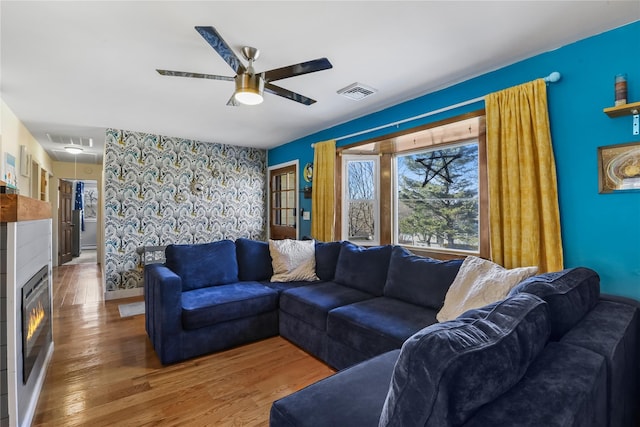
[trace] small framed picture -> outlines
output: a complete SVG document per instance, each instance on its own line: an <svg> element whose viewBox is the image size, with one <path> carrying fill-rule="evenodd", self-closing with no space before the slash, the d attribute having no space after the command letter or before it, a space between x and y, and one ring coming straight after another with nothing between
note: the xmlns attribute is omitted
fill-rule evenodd
<svg viewBox="0 0 640 427"><path fill-rule="evenodd" d="M640 141L629 143L598 147L598 151L599 193L608 193L633 190L640 191Z"/></svg>

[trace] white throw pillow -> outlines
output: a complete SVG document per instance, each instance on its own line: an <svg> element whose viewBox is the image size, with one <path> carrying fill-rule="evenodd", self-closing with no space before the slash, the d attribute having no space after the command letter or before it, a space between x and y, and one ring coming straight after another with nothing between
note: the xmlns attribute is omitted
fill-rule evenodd
<svg viewBox="0 0 640 427"><path fill-rule="evenodd" d="M511 289L523 280L536 274L539 267L523 267L511 269L507 269L490 261L473 256L468 256L463 262L453 282L447 292L443 308L436 314L437 321L442 322L454 319L469 309L479 308L505 298Z"/></svg>
<svg viewBox="0 0 640 427"><path fill-rule="evenodd" d="M270 282L307 281L319 280L315 272L315 240L310 240L302 241L287 239L282 240L269 240L269 249L272 260L273 274Z"/></svg>

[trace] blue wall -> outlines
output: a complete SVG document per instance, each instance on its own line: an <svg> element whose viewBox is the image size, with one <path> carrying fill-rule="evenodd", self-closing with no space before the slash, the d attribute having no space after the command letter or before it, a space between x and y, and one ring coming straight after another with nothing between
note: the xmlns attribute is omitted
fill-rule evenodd
<svg viewBox="0 0 640 427"><path fill-rule="evenodd" d="M611 194L598 194L597 147L635 141L640 141L640 137L632 135L632 116L611 119L602 112L603 108L612 106L614 99L613 83L615 74L628 73L628 102L640 102L640 20L623 27L591 37L447 88L268 150L268 164L273 165L296 159L303 165L314 160L311 143L339 137L448 106L547 75L554 70L562 73L562 79L548 88L550 122L558 175L560 211L562 223L565 267L585 266L596 270L601 276L602 292L640 298L640 191ZM399 128L408 128L454 116L484 107L481 102L402 125ZM391 132L388 128L356 138L338 141L339 146ZM300 235L310 234L310 221L302 221ZM300 198L301 207L310 211L310 201Z"/></svg>

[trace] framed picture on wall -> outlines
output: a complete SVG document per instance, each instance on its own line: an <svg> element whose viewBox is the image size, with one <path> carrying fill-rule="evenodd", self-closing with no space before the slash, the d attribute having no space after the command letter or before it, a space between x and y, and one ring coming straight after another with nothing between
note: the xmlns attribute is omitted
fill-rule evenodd
<svg viewBox="0 0 640 427"><path fill-rule="evenodd" d="M621 191L640 191L640 142L629 143L598 147L599 193L609 193Z"/></svg>
<svg viewBox="0 0 640 427"><path fill-rule="evenodd" d="M9 187L17 188L16 157L9 153L5 153L5 159L4 174L3 179Z"/></svg>

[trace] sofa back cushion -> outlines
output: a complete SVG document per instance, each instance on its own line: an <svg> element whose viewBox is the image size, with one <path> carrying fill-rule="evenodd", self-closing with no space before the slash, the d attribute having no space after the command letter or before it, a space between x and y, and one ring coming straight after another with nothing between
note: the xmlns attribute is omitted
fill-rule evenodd
<svg viewBox="0 0 640 427"><path fill-rule="evenodd" d="M349 242L344 242L341 248L336 267L334 282L378 296L382 296L387 274L392 247L389 245L366 248L355 245Z"/></svg>
<svg viewBox="0 0 640 427"><path fill-rule="evenodd" d="M523 377L530 364L544 348L549 336L548 305L538 297L527 294L520 294L494 304L490 309L470 318L460 317L452 321L432 325L416 333L404 343L393 373L391 384L380 419L380 426L435 426L439 427L458 426L466 422L477 409L506 392Z"/></svg>
<svg viewBox="0 0 640 427"><path fill-rule="evenodd" d="M511 290L510 295L513 295L524 292L536 295L546 301L549 305L551 328L551 339L555 341L559 339L575 325L597 304L600 294L600 278L596 272L588 268L578 267L555 272L541 274L526 279Z"/></svg>
<svg viewBox="0 0 640 427"><path fill-rule="evenodd" d="M235 244L229 240L222 240L210 243L179 245L168 245L165 251L165 265L181 277L183 291L186 291L216 285L238 282L238 269Z"/></svg>
<svg viewBox="0 0 640 427"><path fill-rule="evenodd" d="M327 281L331 281L334 279L337 262L343 242L339 241L327 242L322 242L316 241L315 246L316 270L316 274L320 280Z"/></svg>
<svg viewBox="0 0 640 427"><path fill-rule="evenodd" d="M238 278L242 281L269 281L273 273L271 256L268 243L244 238L238 238L235 242L238 267Z"/></svg>
<svg viewBox="0 0 640 427"><path fill-rule="evenodd" d="M454 279L463 261L462 259L458 259L446 261L441 261L426 257L418 256L399 246L394 246L392 250L386 282L384 288L384 295L393 298L425 307L439 310L443 305L446 293Z"/></svg>

